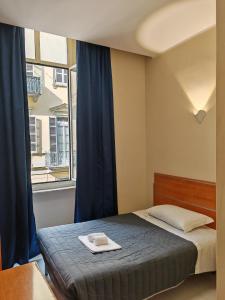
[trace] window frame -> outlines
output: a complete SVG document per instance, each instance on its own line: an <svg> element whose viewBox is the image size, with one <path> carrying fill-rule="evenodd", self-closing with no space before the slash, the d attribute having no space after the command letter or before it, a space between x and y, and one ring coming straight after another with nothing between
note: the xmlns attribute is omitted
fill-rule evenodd
<svg viewBox="0 0 225 300"><path fill-rule="evenodd" d="M69 147L70 151L69 156L69 177L68 179L49 182L42 182L32 183L33 190L36 192L40 191L44 192L48 190L56 190L65 188L66 189L70 188L75 187L75 182L77 181L73 178L72 173L73 162L72 157L73 146L72 145L72 127L71 120L72 120L71 116L72 110L71 106L72 106L70 91L69 69L68 69L64 67L68 72L67 96L68 102L68 118L69 140ZM33 62L34 67L36 65L46 67L54 68L54 66L49 66L51 65L37 63ZM36 141L37 139L37 135L36 120L37 116L30 114L29 113L29 117L34 117L35 119L35 131ZM57 123L57 118L61 116L50 115L49 118L55 118ZM37 151L31 151L31 154L35 154L39 155ZM37 150L38 146L36 142L36 150ZM56 125L56 129L57 131L57 127ZM57 140L57 136L56 134L56 138ZM27 60L26 63L28 63ZM49 125L50 127L50 122ZM50 134L49 137L50 139ZM57 148L57 143L56 146Z"/></svg>
<svg viewBox="0 0 225 300"><path fill-rule="evenodd" d="M60 68L54 68L53 81L53 85L56 87L67 87L69 83L68 77L69 75L68 69ZM57 79L57 75L60 73L57 73L59 69L62 70L61 77L62 75L62 81L58 81ZM67 71L67 82L65 82L65 74L66 76L65 71Z"/></svg>
<svg viewBox="0 0 225 300"><path fill-rule="evenodd" d="M71 74L73 72L77 72L77 64L73 64L69 69L68 80L69 78L69 84L70 106L70 131L73 132L73 119L72 112L73 114L72 107L73 103L72 98L72 91ZM70 156L71 162L71 176L73 182L76 182L76 178L74 175L74 161L76 161L76 156L75 158L73 154L74 150L74 135L72 135L71 138L71 158ZM78 148L76 147L75 147L76 149ZM76 127L75 130L76 132ZM76 145L77 147L77 142ZM76 154L77 156L77 153Z"/></svg>
<svg viewBox="0 0 225 300"><path fill-rule="evenodd" d="M69 147L70 151L69 156L69 179L57 181L49 182L32 183L33 189L35 192L42 191L44 192L47 191L62 189L66 189L75 187L75 181L72 177L72 169L73 165L72 158L72 137L71 114L71 106L70 83L70 67L76 64L76 41L67 37L67 64L63 64L52 62L46 61L42 61L40 55L40 31L34 31L35 55L35 59L26 58L26 63L30 64L43 66L48 67L66 69L68 75L67 79L68 101L68 118L69 140Z"/></svg>
<svg viewBox="0 0 225 300"><path fill-rule="evenodd" d="M40 47L40 32L34 30L34 34L35 52L35 59L27 58L26 59L26 63L40 64L41 65L58 68L64 68L68 69L76 63L76 41L73 39L67 38L67 64L63 64L52 62L41 60L41 57L40 52L41 54Z"/></svg>

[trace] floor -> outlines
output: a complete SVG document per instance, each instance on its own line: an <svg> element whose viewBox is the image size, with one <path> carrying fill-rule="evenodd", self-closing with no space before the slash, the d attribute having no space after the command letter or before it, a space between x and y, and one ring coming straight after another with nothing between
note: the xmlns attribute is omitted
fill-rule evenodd
<svg viewBox="0 0 225 300"><path fill-rule="evenodd" d="M163 293L151 298L151 300L206 300L216 300L216 278L215 273L206 273L208 274L197 275L193 276L178 287L169 291Z"/></svg>
<svg viewBox="0 0 225 300"><path fill-rule="evenodd" d="M162 293L150 298L150 300L216 300L216 277L215 273L208 273L206 274L196 275L191 277L182 284L174 289ZM62 296L57 292L49 278L49 283L58 300L63 300ZM44 271L44 263L42 259L38 261L38 263L40 268L43 273Z"/></svg>

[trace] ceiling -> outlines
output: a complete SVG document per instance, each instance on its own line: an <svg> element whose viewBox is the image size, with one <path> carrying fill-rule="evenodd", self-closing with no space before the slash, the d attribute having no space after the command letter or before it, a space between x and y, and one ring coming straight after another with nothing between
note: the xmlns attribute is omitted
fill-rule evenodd
<svg viewBox="0 0 225 300"><path fill-rule="evenodd" d="M110 0L13 0L0 0L0 22L21 26L90 42L108 46L114 48L150 56L155 56L212 27L216 25L216 0Z"/></svg>

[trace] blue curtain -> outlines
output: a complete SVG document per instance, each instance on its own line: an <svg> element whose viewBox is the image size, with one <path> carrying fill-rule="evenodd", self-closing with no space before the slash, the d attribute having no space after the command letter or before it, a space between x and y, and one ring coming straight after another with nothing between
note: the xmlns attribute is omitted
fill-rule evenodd
<svg viewBox="0 0 225 300"><path fill-rule="evenodd" d="M24 29L17 27L0 23L0 136L1 140L0 145L0 232L2 247L3 269L12 267L14 263L22 264L27 262L29 258L37 255L39 251L36 236L36 229L32 203L31 166L30 148L29 127L28 106L26 80L25 59L25 46Z"/></svg>
<svg viewBox="0 0 225 300"><path fill-rule="evenodd" d="M77 41L77 139L77 174L76 191L75 214L75 222L80 222L114 215L118 213L117 204L116 171L115 155L114 124L113 95L111 66L110 49L106 47L90 44L85 42Z"/></svg>

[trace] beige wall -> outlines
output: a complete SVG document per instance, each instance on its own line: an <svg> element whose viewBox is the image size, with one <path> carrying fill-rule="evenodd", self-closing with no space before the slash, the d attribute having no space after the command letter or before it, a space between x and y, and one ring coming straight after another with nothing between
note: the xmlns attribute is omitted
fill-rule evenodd
<svg viewBox="0 0 225 300"><path fill-rule="evenodd" d="M116 153L117 169L117 177L118 199L119 211L120 213L133 211L139 209L144 208L149 206L146 193L146 186L147 182L146 171L146 105L145 82L145 77L146 57L121 51L115 50L111 50L113 81L115 120Z"/></svg>
<svg viewBox="0 0 225 300"><path fill-rule="evenodd" d="M225 45L225 0L217 0L217 235L217 300L224 300L225 290L225 255L224 257L225 249L225 112Z"/></svg>
<svg viewBox="0 0 225 300"><path fill-rule="evenodd" d="M215 115L216 111L215 102L216 68L216 30L214 28L171 50L157 58L148 61L147 66L147 108L148 172L148 194L150 199L152 199L152 192L153 174L156 172L205 180L215 181L216 177L216 165L215 158L216 144ZM200 109L207 110L207 115L202 124L198 124L192 115Z"/></svg>
<svg viewBox="0 0 225 300"><path fill-rule="evenodd" d="M152 204L153 180L153 172L158 172L212 181L216 180L216 149L215 108L216 62L216 31L214 27L206 32L154 59L148 59L142 56L116 50L111 51L112 63L115 115L116 152L117 160L117 175L119 211L126 212L147 207ZM192 115L200 109L207 110L207 115L202 124L198 124Z"/></svg>

